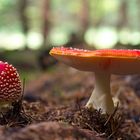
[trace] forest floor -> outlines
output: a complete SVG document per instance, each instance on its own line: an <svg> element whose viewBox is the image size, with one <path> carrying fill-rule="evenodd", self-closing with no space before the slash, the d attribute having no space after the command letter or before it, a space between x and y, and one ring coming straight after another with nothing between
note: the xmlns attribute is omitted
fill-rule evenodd
<svg viewBox="0 0 140 140"><path fill-rule="evenodd" d="M119 106L115 110L113 115L102 115L100 109L99 111L92 109L87 109L84 107L94 87L94 74L85 72L78 71L74 69L61 64L57 64L50 70L45 72L41 72L35 75L34 78L26 83L23 100L19 103L12 105L15 107L10 112L5 115L2 115L0 119L1 126L0 127L0 140L64 140L104 140L108 139L119 140L140 140L140 96L139 92L140 76L111 76L111 92L113 97L119 102Z"/></svg>

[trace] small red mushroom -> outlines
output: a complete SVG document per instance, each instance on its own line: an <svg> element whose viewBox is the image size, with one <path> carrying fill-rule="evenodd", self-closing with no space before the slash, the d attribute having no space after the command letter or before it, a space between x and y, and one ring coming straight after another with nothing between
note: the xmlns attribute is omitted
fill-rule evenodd
<svg viewBox="0 0 140 140"><path fill-rule="evenodd" d="M17 68L15 68L11 65L10 65L6 62L4 62L0 61L0 112L4 111L5 108L7 108L11 107L11 104L17 101L21 98L22 91L20 78L18 73L16 69Z"/></svg>
<svg viewBox="0 0 140 140"><path fill-rule="evenodd" d="M110 78L111 74L119 74L123 75L130 74L140 74L140 50L124 50L122 49L118 50L114 49L94 50L87 50L71 48L57 47L55 48L54 48L50 51L50 55L54 56L54 57L62 62L75 68L84 71L90 71L95 73L95 87L93 93L92 93L90 98L86 105L88 107L93 107L97 109L101 109L103 113L107 113L109 114L113 113L114 109L114 105L110 92Z"/></svg>

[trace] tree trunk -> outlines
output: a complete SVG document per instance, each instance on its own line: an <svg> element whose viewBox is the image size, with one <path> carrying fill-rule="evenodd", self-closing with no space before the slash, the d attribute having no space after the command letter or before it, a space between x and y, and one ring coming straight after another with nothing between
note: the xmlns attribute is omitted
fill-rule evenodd
<svg viewBox="0 0 140 140"><path fill-rule="evenodd" d="M19 16L21 23L22 31L25 37L25 47L24 45L25 49L28 49L27 38L27 36L29 28L29 24L28 19L26 13L26 9L28 5L28 1L26 0L19 0Z"/></svg>
<svg viewBox="0 0 140 140"><path fill-rule="evenodd" d="M45 48L47 44L47 38L49 33L50 27L50 2L52 1L48 0L44 0L43 3L43 18L42 16L43 20L42 30L43 40L42 47Z"/></svg>
<svg viewBox="0 0 140 140"><path fill-rule="evenodd" d="M82 28L81 34L82 40L84 37L84 35L86 31L89 26L89 9L90 11L89 6L89 0L81 0L82 8L81 9L80 16L80 20Z"/></svg>
<svg viewBox="0 0 140 140"><path fill-rule="evenodd" d="M119 15L118 24L117 26L118 30L119 30L124 27L128 26L128 21L127 8L128 8L127 5L127 1L126 0L122 0L119 11Z"/></svg>

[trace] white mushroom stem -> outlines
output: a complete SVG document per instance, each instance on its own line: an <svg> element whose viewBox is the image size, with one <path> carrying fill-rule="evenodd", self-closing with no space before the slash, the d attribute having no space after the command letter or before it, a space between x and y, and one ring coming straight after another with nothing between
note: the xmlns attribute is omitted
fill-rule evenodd
<svg viewBox="0 0 140 140"><path fill-rule="evenodd" d="M10 102L0 102L0 113L4 114L5 113L10 109L12 108L12 103Z"/></svg>
<svg viewBox="0 0 140 140"><path fill-rule="evenodd" d="M90 108L91 107L92 107L98 110L101 109L102 111L102 113L106 113L111 114L114 110L114 105L110 92L110 74L106 73L97 73L96 71L95 76L95 86L90 98L86 105L86 107Z"/></svg>

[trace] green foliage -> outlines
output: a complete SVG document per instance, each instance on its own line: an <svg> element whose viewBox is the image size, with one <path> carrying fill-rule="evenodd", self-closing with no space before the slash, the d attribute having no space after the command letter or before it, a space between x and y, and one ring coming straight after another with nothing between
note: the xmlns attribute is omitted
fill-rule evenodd
<svg viewBox="0 0 140 140"><path fill-rule="evenodd" d="M10 31L14 30L14 31L19 29L19 23L20 23L17 17L17 0L0 0L0 30L4 30L5 31L10 30Z"/></svg>

